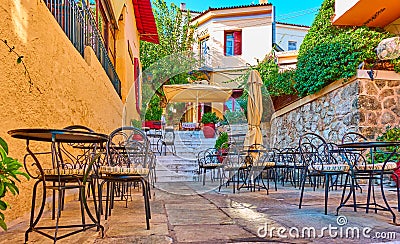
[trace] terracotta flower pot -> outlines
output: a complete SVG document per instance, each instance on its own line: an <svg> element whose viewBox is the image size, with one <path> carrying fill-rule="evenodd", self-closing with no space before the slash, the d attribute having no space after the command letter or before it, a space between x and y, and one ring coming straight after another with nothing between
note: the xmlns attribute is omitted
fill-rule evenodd
<svg viewBox="0 0 400 244"><path fill-rule="evenodd" d="M203 133L205 138L213 138L215 135L215 124L211 123L207 124L204 124L203 129Z"/></svg>

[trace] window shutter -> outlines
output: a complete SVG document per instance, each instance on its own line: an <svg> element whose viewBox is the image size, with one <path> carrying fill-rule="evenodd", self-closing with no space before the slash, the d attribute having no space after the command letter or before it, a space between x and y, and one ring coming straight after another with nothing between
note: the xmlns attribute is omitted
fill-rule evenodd
<svg viewBox="0 0 400 244"><path fill-rule="evenodd" d="M240 31L236 31L233 33L234 37L234 55L241 55L242 53L242 32Z"/></svg>
<svg viewBox="0 0 400 244"><path fill-rule="evenodd" d="M134 77L135 91L136 109L139 114L140 114L140 83L138 78L139 78L140 67L139 66L139 59L135 57L134 60Z"/></svg>
<svg viewBox="0 0 400 244"><path fill-rule="evenodd" d="M227 53L226 52L227 47L226 46L227 33L228 32L224 31L224 55L225 57Z"/></svg>

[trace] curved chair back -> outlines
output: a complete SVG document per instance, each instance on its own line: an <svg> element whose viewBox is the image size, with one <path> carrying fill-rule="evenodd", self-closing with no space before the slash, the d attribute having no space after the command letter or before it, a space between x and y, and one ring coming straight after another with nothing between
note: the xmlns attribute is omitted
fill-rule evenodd
<svg viewBox="0 0 400 244"><path fill-rule="evenodd" d="M109 166L122 166L130 168L130 167L149 168L151 164L149 155L150 143L144 132L136 128L132 127L120 127L112 132L109 137L106 148L107 152L107 158Z"/></svg>
<svg viewBox="0 0 400 244"><path fill-rule="evenodd" d="M369 140L363 135L359 133L355 132L346 132L342 138L342 143L360 142L364 142Z"/></svg>
<svg viewBox="0 0 400 244"><path fill-rule="evenodd" d="M236 145L235 143L230 142L226 142L222 144L221 147L223 150L222 154L220 151L220 156L221 160L225 167L226 166L239 167L242 163L240 152L240 151Z"/></svg>
<svg viewBox="0 0 400 244"><path fill-rule="evenodd" d="M301 157L302 162L305 166L315 168L316 165L322 165L328 162L329 157L327 144L325 140L319 135L314 133L305 133L300 137L299 144L299 149Z"/></svg>

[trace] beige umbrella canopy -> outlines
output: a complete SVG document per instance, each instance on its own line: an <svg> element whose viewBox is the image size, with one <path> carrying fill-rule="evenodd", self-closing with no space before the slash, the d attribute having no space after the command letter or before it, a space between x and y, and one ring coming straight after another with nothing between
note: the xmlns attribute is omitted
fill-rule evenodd
<svg viewBox="0 0 400 244"><path fill-rule="evenodd" d="M192 84L189 84L164 85L163 88L168 103L175 102L194 102L196 108L199 102L203 102L207 103L212 102L226 102L230 97L232 93L232 89L228 88L224 88L222 87L205 84L190 83ZM196 122L198 117L196 113Z"/></svg>
<svg viewBox="0 0 400 244"><path fill-rule="evenodd" d="M250 73L247 84L248 84L248 98L247 109L248 131L245 139L244 146L250 146L254 144L263 144L261 130L260 128L261 118L263 111L262 98L261 87L263 84L260 75L257 70L252 70Z"/></svg>
<svg viewBox="0 0 400 244"><path fill-rule="evenodd" d="M216 86L204 84L198 84L192 83L190 84L164 85L163 88L165 94L168 102L224 102L228 100L232 93L232 89Z"/></svg>

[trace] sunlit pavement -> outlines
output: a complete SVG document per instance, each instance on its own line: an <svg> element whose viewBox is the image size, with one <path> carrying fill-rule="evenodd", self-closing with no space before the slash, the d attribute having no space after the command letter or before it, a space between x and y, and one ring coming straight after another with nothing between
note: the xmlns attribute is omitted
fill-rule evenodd
<svg viewBox="0 0 400 244"><path fill-rule="evenodd" d="M364 209L356 212L349 208L343 208L340 212L341 220L348 220L339 225L335 216L336 208L340 199L341 189L330 192L328 215L324 215L323 198L324 191L320 188L314 191L308 186L306 190L302 209L298 209L299 191L288 183L283 187L279 184L277 192L272 188L267 196L265 190L253 192L243 188L239 193L233 194L231 186L221 188L221 192L218 192L218 181L211 182L207 180L205 188L200 182L189 182L159 183L152 191L151 208L152 216L150 230L146 230L143 203L141 193L133 189L134 194L126 209L125 202L117 202L109 219L105 221L102 215L102 223L105 227L105 237L103 238L93 229L62 239L58 243L220 243L245 242L324 243L364 243L375 242L400 241L400 226L394 226L391 222L391 216L388 212L366 213ZM9 227L9 232L0 232L0 243L23 243L25 231L28 225L28 216L17 221L13 221ZM62 223L74 223L71 219L79 221L79 206L76 201L71 201L66 206L61 218ZM52 241L36 233L30 233L29 238L29 243L51 243ZM392 206L397 205L395 192L388 191L388 197ZM48 223L52 220L48 211L42 223ZM360 202L365 198L366 193L358 194ZM390 237L388 238L375 238L376 235ZM400 213L394 208L399 219ZM313 232L309 229L315 229L315 239ZM376 197L379 202L379 193Z"/></svg>

